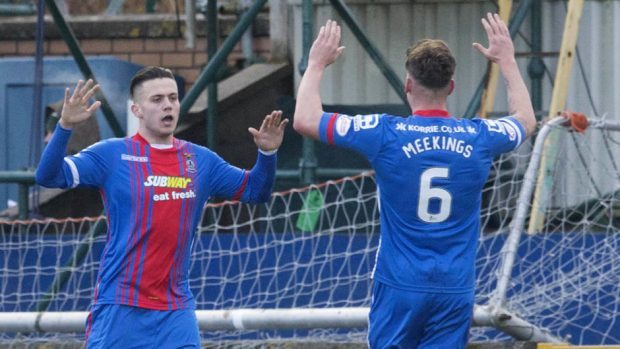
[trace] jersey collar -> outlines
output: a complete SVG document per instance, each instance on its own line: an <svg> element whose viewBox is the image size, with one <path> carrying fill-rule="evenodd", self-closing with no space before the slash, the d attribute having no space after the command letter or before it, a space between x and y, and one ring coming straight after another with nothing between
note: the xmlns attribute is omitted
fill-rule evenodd
<svg viewBox="0 0 620 349"><path fill-rule="evenodd" d="M144 145L151 146L149 142L143 137L138 133L135 134L135 135L131 137L132 139L141 143ZM178 141L177 139L173 137L173 141L172 146L171 148L162 149L154 148L152 149L156 149L160 151L175 150L178 146Z"/></svg>
<svg viewBox="0 0 620 349"><path fill-rule="evenodd" d="M431 109L427 110L418 110L414 111L413 115L417 116L426 117L432 117L449 118L450 116L449 112L447 110L437 109Z"/></svg>

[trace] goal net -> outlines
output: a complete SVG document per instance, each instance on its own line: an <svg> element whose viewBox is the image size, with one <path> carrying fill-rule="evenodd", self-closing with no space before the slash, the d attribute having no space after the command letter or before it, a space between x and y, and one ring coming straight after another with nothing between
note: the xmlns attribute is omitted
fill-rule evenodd
<svg viewBox="0 0 620 349"><path fill-rule="evenodd" d="M495 171L489 180L490 204L483 211L484 231L481 236L478 254L477 303L506 308L540 328L547 330L556 337L574 344L620 344L620 319L617 314L620 308L620 146L620 124L593 119L585 132L574 132L573 128L562 127L563 121L559 118L543 127L537 136L534 152L521 148L518 153L507 154L494 164ZM475 338L497 339L504 335L480 327L471 330ZM514 253L514 262L510 268L504 268L508 253ZM518 169L525 162L536 171L529 174ZM517 238L511 252L506 231ZM524 195L530 188L533 195ZM501 246L499 256L495 251Z"/></svg>
<svg viewBox="0 0 620 349"><path fill-rule="evenodd" d="M200 327L205 341L247 341L366 342L365 318L371 297L371 275L380 236L375 177L369 173L274 194L268 203L256 205L227 202L206 205L193 250L190 285L197 301ZM547 175L540 179L536 175L528 179L536 195L519 200L534 147L529 143L495 161L483 193L482 228L477 255L476 303L480 307L494 306L502 308L555 337L577 344L616 344L620 343L620 212L620 133L592 126L584 133L573 133L562 127L552 125L551 136L542 151L546 155L539 169ZM0 222L0 341L79 341L83 339L83 320L91 302L101 254L105 241L105 217L61 220ZM511 338L503 330L473 326L471 332L471 341L497 341ZM528 227L531 210L537 210L538 225ZM515 227L515 216L524 210L526 216L523 224ZM313 316L317 310L337 310L317 320ZM43 322L47 314L67 314L53 321ZM506 248L517 231L514 252ZM46 314L35 318L20 318L17 314ZM291 311L270 315L266 310ZM506 262L513 256L513 262L506 273Z"/></svg>

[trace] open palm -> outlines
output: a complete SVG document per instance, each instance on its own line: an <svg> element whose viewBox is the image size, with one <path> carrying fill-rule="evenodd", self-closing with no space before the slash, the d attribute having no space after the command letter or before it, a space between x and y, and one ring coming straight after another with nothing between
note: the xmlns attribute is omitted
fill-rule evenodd
<svg viewBox="0 0 620 349"><path fill-rule="evenodd" d="M510 60L514 59L514 45L510 35L510 33L505 23L501 19L498 14L493 14L489 13L486 18L481 19L482 24L486 32L489 44L490 45L486 48L477 42L472 45L477 49L488 59L493 62L498 63L503 60Z"/></svg>
<svg viewBox="0 0 620 349"><path fill-rule="evenodd" d="M259 130L251 127L247 130L253 135L255 144L263 151L270 151L278 149L282 142L285 128L288 123L288 119L281 120L282 111L274 111L270 114L265 116Z"/></svg>
<svg viewBox="0 0 620 349"><path fill-rule="evenodd" d="M89 79L85 84L82 80L79 80L71 96L68 87L65 90L64 102L60 121L62 126L71 128L76 124L89 118L100 106L102 102L98 101L90 104L90 100L99 88L99 84L94 84L93 80Z"/></svg>

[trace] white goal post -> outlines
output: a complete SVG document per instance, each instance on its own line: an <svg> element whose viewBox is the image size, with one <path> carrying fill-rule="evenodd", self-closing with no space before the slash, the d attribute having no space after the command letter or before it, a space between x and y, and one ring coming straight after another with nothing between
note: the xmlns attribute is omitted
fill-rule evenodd
<svg viewBox="0 0 620 349"><path fill-rule="evenodd" d="M342 328L367 328L369 307L358 307L357 308L265 309L203 310L196 311L200 331L241 330L290 329ZM0 313L0 328L6 332L18 332L22 333L43 332L73 333L83 331L88 312L21 312L19 313ZM482 307L476 306L474 314L474 326L486 326L497 327L516 338L524 340L551 342L561 342L548 333L505 311L501 315L503 319L496 319L488 307Z"/></svg>

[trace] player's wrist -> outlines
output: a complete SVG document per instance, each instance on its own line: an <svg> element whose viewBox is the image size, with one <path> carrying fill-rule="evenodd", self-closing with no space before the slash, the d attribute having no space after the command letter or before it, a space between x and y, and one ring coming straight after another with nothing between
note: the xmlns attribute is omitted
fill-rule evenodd
<svg viewBox="0 0 620 349"><path fill-rule="evenodd" d="M259 153L260 153L266 156L270 156L276 154L278 150L278 148L277 148L270 150L264 150L260 148L258 148Z"/></svg>
<svg viewBox="0 0 620 349"><path fill-rule="evenodd" d="M311 70L319 71L323 71L326 68L327 64L321 62L315 61L309 61L308 64L306 71Z"/></svg>
<svg viewBox="0 0 620 349"><path fill-rule="evenodd" d="M505 57L501 57L497 59L496 63L501 67L509 67L516 66L517 64L516 59L514 55L508 55Z"/></svg>
<svg viewBox="0 0 620 349"><path fill-rule="evenodd" d="M73 128L73 124L68 122L61 117L58 122L59 126L66 130L70 130Z"/></svg>

